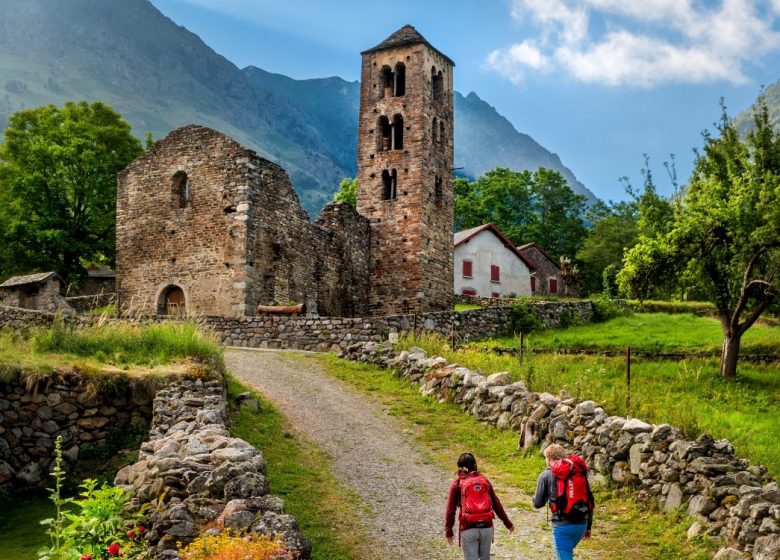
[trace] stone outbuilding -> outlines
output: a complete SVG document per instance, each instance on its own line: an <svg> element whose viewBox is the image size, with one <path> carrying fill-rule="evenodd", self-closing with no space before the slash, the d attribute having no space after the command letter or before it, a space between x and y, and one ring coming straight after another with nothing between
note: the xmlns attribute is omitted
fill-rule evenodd
<svg viewBox="0 0 780 560"><path fill-rule="evenodd" d="M519 252L516 248L493 224L489 223L459 232L454 234L454 258L455 262L454 285L454 293L460 295L498 298L505 297L528 296L532 294L531 285L532 273L536 270L531 262Z"/></svg>
<svg viewBox="0 0 780 560"><path fill-rule="evenodd" d="M59 310L70 314L73 310L61 294L65 284L62 278L55 272L44 272L10 278L0 285L3 304L13 307L53 312Z"/></svg>
<svg viewBox="0 0 780 560"><path fill-rule="evenodd" d="M555 295L577 297L579 293L579 285L576 281L566 277L561 268L560 264L556 261L537 243L533 242L517 247L518 251L533 265L536 271L531 278L532 295Z"/></svg>

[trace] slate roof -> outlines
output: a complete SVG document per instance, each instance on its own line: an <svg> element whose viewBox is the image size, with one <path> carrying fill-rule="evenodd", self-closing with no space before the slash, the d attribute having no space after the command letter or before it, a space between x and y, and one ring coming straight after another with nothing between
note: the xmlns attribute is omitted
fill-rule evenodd
<svg viewBox="0 0 780 560"><path fill-rule="evenodd" d="M454 61L437 49L430 43L411 25L407 24L392 34L382 42L375 46L362 52L362 54L378 51L390 48L416 44L424 44L432 49L444 58L453 66L455 66Z"/></svg>
<svg viewBox="0 0 780 560"><path fill-rule="evenodd" d="M35 284L43 282L54 276L58 276L56 272L44 272L21 276L15 276L10 278L0 285L0 288L9 288L32 284Z"/></svg>
<svg viewBox="0 0 780 560"><path fill-rule="evenodd" d="M454 234L454 247L457 247L483 231L489 231L495 235L504 245L508 249L512 252L523 262L528 266L531 271L535 271L537 268L531 260L521 253L515 245L509 240L491 223L487 223L482 225L458 232Z"/></svg>
<svg viewBox="0 0 780 560"><path fill-rule="evenodd" d="M539 245L535 242L531 242L518 247L517 248L520 253L526 256L529 260L534 261L534 256L527 250L531 248L536 248L551 264L557 268L560 269L559 263L550 257L548 253Z"/></svg>

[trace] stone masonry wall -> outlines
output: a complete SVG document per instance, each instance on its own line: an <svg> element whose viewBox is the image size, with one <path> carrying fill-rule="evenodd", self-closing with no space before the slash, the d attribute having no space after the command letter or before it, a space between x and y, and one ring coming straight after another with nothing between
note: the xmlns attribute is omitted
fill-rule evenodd
<svg viewBox="0 0 780 560"><path fill-rule="evenodd" d="M62 435L64 458L70 466L77 460L85 444L100 445L113 433L130 430L145 430L151 418L151 393L126 391L122 396L105 398L93 391L81 376L66 372L53 374L31 389L23 375L16 382L0 383L0 489L28 485L36 486L42 483L49 472L53 457L54 441Z"/></svg>
<svg viewBox="0 0 780 560"><path fill-rule="evenodd" d="M443 357L429 358L420 348L396 353L391 347L370 342L352 344L342 353L342 357L393 369L398 375L419 384L422 394L454 402L481 421L518 432L518 448L525 448L537 444L560 443L571 453L580 454L587 461L594 479L611 479L614 483L635 488L640 499L655 500L667 511L683 507L692 518L688 538L705 533L720 540L723 547L715 556L715 560L742 560L744 550L755 560L777 560L780 556L780 490L776 481L769 478L765 467L751 464L748 460L736 457L733 446L726 440L703 435L694 441L688 440L675 428L667 424L653 425L635 418L611 416L595 402L577 400L564 393L559 396L530 392L523 381L512 382L507 373L485 374L449 364Z"/></svg>
<svg viewBox="0 0 780 560"><path fill-rule="evenodd" d="M116 294L114 293L105 292L99 294L69 297L65 298L69 305L77 312L84 312L110 305L116 302Z"/></svg>
<svg viewBox="0 0 780 560"><path fill-rule="evenodd" d="M190 543L206 526L211 531L231 530L279 536L301 560L310 559L311 547L299 531L294 516L283 514L284 504L282 500L269 494L265 462L261 453L244 440L231 437L226 426L227 419L226 396L222 383L216 380L206 381L197 379L177 381L158 391L154 399L154 413L148 441L142 444L138 462L119 471L114 483L130 491L135 505L150 504L150 529L147 535L155 559L178 559L177 542Z"/></svg>
<svg viewBox="0 0 780 560"><path fill-rule="evenodd" d="M214 332L221 343L231 346L270 348L289 348L325 351L342 349L355 341L379 341L387 337L389 333L416 332L434 333L447 337L454 335L459 343L511 333L512 313L510 307L496 307L457 312L448 312L361 318L295 318L275 316L238 318L204 317L204 324ZM557 327L564 312L578 322L588 322L592 315L592 305L588 302L533 302L532 306L541 322L548 328Z"/></svg>

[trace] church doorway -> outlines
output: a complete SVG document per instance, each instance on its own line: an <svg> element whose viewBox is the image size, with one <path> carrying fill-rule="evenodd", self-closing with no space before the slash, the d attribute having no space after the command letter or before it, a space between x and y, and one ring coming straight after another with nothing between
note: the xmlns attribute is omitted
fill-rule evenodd
<svg viewBox="0 0 780 560"><path fill-rule="evenodd" d="M186 305L184 292L179 286L169 286L162 291L158 305L158 313L162 315L178 317L183 317L186 313Z"/></svg>

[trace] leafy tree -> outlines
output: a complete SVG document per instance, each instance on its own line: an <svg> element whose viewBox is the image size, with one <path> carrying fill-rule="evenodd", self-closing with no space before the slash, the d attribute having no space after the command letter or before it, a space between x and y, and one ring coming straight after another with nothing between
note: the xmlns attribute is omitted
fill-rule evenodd
<svg viewBox="0 0 780 560"><path fill-rule="evenodd" d="M584 235L585 229L582 217L586 200L571 190L566 181L558 172L542 168L533 173L527 170L517 172L502 168L496 168L481 176L473 182L460 178L455 180L455 217L456 229L461 230L491 222L517 245L534 241L541 245L556 258L565 255L574 255Z"/></svg>
<svg viewBox="0 0 780 560"><path fill-rule="evenodd" d="M131 135L129 124L110 107L102 103L68 102L61 108L50 105L18 112L11 116L0 151L0 246L0 275L50 269L56 270L70 281L75 281L83 274L85 265L91 263L113 264L115 253L116 174L142 152L140 141Z"/></svg>
<svg viewBox="0 0 780 560"><path fill-rule="evenodd" d="M340 182L338 191L334 195L334 201L338 201L345 202L356 208L357 198L357 193L358 183L357 178L345 178Z"/></svg>
<svg viewBox="0 0 780 560"><path fill-rule="evenodd" d="M695 168L684 195L678 199L667 231L641 237L639 243L626 254L625 266L617 276L622 289L636 293L645 292L650 284L666 281L685 282L703 279L710 300L715 304L724 334L720 371L724 377L735 377L741 338L767 308L776 303L780 280L780 136L773 132L765 103L761 103L754 116L755 128L743 142L723 107L717 138L705 132L703 152L698 152Z"/></svg>

